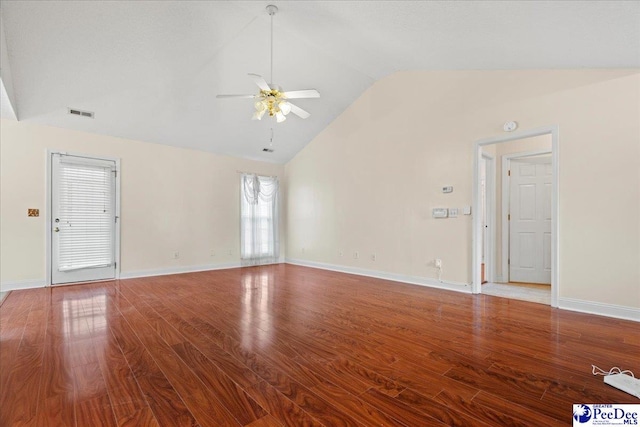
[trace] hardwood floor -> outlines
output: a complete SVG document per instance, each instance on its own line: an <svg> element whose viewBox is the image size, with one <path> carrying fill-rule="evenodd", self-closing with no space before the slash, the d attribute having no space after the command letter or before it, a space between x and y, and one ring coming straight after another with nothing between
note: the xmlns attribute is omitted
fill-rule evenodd
<svg viewBox="0 0 640 427"><path fill-rule="evenodd" d="M371 426L375 425L406 426L534 426L571 424L572 403L640 403L636 398L605 385L601 377L591 376L591 363L605 369L615 366L640 371L640 327L638 323L553 309L543 305L482 295L476 296L290 265L275 265L12 292L0 308L0 426Z"/></svg>
<svg viewBox="0 0 640 427"><path fill-rule="evenodd" d="M551 285L526 284L500 283L489 282L482 284L481 294L484 294L494 296L538 303L542 304L551 305Z"/></svg>

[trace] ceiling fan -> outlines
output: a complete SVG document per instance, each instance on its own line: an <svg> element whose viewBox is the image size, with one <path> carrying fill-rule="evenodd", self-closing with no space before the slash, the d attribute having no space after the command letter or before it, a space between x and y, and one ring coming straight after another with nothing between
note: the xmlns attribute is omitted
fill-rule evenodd
<svg viewBox="0 0 640 427"><path fill-rule="evenodd" d="M255 111L252 118L254 120L261 120L264 115L268 113L269 117L275 117L278 123L285 121L288 114L292 113L303 119L309 118L310 113L295 105L288 101L291 99L314 98L319 98L320 94L317 90L313 89L290 91L283 91L281 87L272 83L268 84L264 78L257 74L247 74L252 78L261 91L257 94L253 95L217 95L217 98L242 98L255 99ZM279 9L274 5L268 5L266 9L271 18L271 54L270 58L271 72L271 80L273 83L273 18Z"/></svg>

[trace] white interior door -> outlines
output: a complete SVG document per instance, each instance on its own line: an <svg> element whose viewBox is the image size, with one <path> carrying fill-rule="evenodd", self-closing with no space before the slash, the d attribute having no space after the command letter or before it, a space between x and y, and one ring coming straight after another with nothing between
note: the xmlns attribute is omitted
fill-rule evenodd
<svg viewBox="0 0 640 427"><path fill-rule="evenodd" d="M510 253L509 270L509 280L513 282L521 282L551 284L551 222L552 186L552 168L550 156L529 158L512 159L510 163L510 194L509 249Z"/></svg>
<svg viewBox="0 0 640 427"><path fill-rule="evenodd" d="M116 252L115 248L116 236L116 161L97 159L53 153L51 161L52 169L51 202L51 274L52 284L58 284L109 279L115 278L116 266Z"/></svg>

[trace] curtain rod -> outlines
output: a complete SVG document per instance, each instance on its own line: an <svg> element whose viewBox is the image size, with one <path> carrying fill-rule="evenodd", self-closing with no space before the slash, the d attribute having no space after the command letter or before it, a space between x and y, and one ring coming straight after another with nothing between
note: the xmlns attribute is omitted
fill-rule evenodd
<svg viewBox="0 0 640 427"><path fill-rule="evenodd" d="M243 174L256 175L271 178L279 178L279 176L275 175L265 175L254 172L250 172L246 171L236 170L236 173Z"/></svg>

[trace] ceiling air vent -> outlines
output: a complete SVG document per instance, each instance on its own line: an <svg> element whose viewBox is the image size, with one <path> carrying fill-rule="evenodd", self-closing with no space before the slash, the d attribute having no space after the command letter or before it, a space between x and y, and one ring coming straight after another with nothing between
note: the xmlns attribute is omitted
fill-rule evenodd
<svg viewBox="0 0 640 427"><path fill-rule="evenodd" d="M84 111L77 109L69 108L68 110L69 114L85 117L92 118L94 118L94 113L92 112Z"/></svg>
<svg viewBox="0 0 640 427"><path fill-rule="evenodd" d="M264 152L273 153L274 151L274 149L270 148L263 148L262 152L263 151Z"/></svg>

